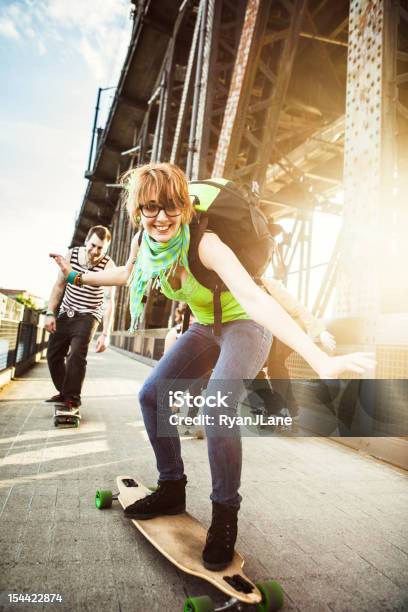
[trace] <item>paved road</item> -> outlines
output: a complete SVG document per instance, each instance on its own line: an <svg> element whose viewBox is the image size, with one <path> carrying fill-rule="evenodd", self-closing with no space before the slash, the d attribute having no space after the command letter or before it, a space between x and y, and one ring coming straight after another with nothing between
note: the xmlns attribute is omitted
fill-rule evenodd
<svg viewBox="0 0 408 612"><path fill-rule="evenodd" d="M110 511L97 511L94 506L94 491L99 486L113 488L117 473L140 474L147 483L157 480L153 455L146 437L136 399L137 391L151 368L111 350L102 355L90 354L88 374L84 390L83 420L80 429L54 429L50 407L41 401L53 392L45 364L40 364L6 387L0 395L0 589L3 593L0 610L41 610L39 603L6 605L7 593L61 593L63 603L44 606L48 609L140 612L181 610L186 595L210 594L219 602L223 597L206 584L175 569L138 534L117 505ZM239 549L245 554L248 574L255 579L278 578L286 591L285 610L364 612L408 610L408 483L407 473L324 439L245 438L244 442L243 501L240 517ZM207 524L210 520L209 480L205 441L186 439L182 443L188 478L188 508Z"/></svg>

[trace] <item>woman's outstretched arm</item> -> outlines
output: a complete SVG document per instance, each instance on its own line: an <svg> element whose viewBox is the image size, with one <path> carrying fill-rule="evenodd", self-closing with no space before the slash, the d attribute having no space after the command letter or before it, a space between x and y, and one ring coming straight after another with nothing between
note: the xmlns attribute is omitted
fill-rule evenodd
<svg viewBox="0 0 408 612"><path fill-rule="evenodd" d="M133 238L131 244L131 248L129 257L125 265L107 269L100 272L87 272L82 275L82 280L83 284L93 286L115 286L126 285L132 271L137 255L139 247L138 244L138 232ZM50 253L50 257L54 258L66 280L72 269L70 263L62 256L54 253Z"/></svg>
<svg viewBox="0 0 408 612"><path fill-rule="evenodd" d="M336 378L346 371L351 371L362 375L366 369L373 369L375 365L372 353L354 353L334 357L330 357L318 347L310 339L279 304L276 300L259 288L241 264L233 251L214 234L208 233L203 236L199 246L199 257L204 266L217 273L243 308L251 318L271 331L273 335L299 353L322 378Z"/></svg>

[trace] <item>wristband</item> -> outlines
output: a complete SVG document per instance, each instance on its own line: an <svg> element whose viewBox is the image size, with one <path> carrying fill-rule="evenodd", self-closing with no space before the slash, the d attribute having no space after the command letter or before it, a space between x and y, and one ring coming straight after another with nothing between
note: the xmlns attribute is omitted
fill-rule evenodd
<svg viewBox="0 0 408 612"><path fill-rule="evenodd" d="M71 271L68 275L66 279L67 283L72 284L74 284L75 279L79 272Z"/></svg>
<svg viewBox="0 0 408 612"><path fill-rule="evenodd" d="M46 314L46 316L51 316L55 317L55 313L52 311L47 311Z"/></svg>
<svg viewBox="0 0 408 612"><path fill-rule="evenodd" d="M83 284L82 279L83 273L76 273L76 275L73 281L73 284L76 286L83 287Z"/></svg>

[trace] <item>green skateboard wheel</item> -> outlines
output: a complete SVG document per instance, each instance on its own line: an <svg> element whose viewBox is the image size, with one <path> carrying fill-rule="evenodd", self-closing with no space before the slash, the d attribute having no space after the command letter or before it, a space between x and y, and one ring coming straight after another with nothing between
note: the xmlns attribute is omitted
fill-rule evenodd
<svg viewBox="0 0 408 612"><path fill-rule="evenodd" d="M112 506L112 491L108 490L97 490L96 493L95 498L95 502L96 508L100 509L109 508Z"/></svg>
<svg viewBox="0 0 408 612"><path fill-rule="evenodd" d="M214 604L211 598L207 596L203 596L199 597L192 597L187 599L184 604L184 612L214 612L215 609Z"/></svg>
<svg viewBox="0 0 408 612"><path fill-rule="evenodd" d="M256 583L257 588L261 591L262 595L262 603L257 604L256 608L257 612L274 612L280 609L283 605L283 590L281 586L277 581L270 580L265 582Z"/></svg>

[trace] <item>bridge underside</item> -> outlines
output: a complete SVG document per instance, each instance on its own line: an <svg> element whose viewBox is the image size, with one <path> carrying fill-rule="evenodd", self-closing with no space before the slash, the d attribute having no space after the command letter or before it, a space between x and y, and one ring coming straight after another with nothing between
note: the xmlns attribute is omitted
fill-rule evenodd
<svg viewBox="0 0 408 612"><path fill-rule="evenodd" d="M402 322L408 311L408 285L401 266L408 256L406 239L407 209L402 197L408 176L408 12L403 2L384 0L340 0L335 3L324 0L197 0L146 3L144 12L136 8L133 35L107 125L103 131L71 244L81 244L91 224L102 223L111 226L113 233L112 255L118 265L125 263L134 231L120 202L120 175L127 169L148 161L169 160L181 166L191 178L223 175L243 183L259 182L263 210L271 219L283 224L286 232L279 248L283 265L273 271L286 282L289 277L292 291L319 316L327 314L329 304L335 316L349 319L352 343L408 346L408 326ZM331 235L331 252L320 266L319 284L312 287L312 251L322 238L316 219L321 215L338 218L338 230ZM141 327L150 329L167 327L172 308L164 297L151 290ZM114 329L122 333L129 325L127 288L119 288ZM386 358L383 373L391 374L395 357ZM343 325L333 320L334 329L348 341Z"/></svg>

